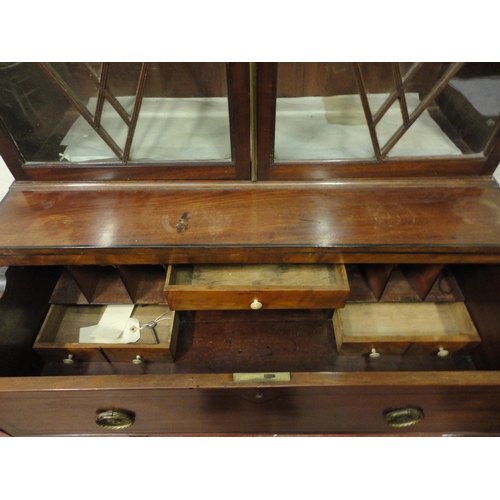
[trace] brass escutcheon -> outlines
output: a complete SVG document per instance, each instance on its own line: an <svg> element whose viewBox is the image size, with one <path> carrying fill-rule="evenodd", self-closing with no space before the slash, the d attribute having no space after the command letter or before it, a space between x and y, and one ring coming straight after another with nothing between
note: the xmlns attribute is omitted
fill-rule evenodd
<svg viewBox="0 0 500 500"><path fill-rule="evenodd" d="M392 427L398 428L402 428L417 424L424 418L424 414L422 410L418 408L411 407L407 407L389 411L384 413L384 417L387 423Z"/></svg>

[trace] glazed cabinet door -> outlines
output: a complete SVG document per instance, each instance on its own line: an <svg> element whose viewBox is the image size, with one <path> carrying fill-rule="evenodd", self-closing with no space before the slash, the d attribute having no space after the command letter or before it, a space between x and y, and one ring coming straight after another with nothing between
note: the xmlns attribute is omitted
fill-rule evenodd
<svg viewBox="0 0 500 500"><path fill-rule="evenodd" d="M258 113L258 179L293 180L319 180L339 177L450 176L491 174L500 160L499 147L495 145L500 129L499 79L500 67L498 63L259 63L256 70Z"/></svg>
<svg viewBox="0 0 500 500"><path fill-rule="evenodd" d="M0 68L0 115L2 155L17 179L44 180L79 180L250 179L250 133L249 72L247 63L116 63L1 63Z"/></svg>

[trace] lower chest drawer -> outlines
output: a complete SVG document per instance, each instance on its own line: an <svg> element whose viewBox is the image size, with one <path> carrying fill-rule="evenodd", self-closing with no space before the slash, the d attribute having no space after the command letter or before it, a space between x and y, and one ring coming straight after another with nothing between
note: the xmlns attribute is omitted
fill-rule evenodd
<svg viewBox="0 0 500 500"><path fill-rule="evenodd" d="M114 377L48 377L13 384L8 380L0 381L0 430L13 435L145 435L228 434L327 434L350 433L378 434L488 432L500 432L500 387L498 376L478 373L463 378L438 373L414 374L371 374L371 378L358 374L320 374L292 373L289 382L276 384L234 383L231 374L170 376Z"/></svg>

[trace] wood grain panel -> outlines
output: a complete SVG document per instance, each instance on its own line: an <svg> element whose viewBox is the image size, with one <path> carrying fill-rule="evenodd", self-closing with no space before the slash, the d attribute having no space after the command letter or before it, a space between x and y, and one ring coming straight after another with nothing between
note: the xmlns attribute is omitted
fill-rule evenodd
<svg viewBox="0 0 500 500"><path fill-rule="evenodd" d="M210 262L206 249L214 253L233 247L224 257L229 262L246 262L256 252L287 254L369 253L446 254L449 262L460 262L461 253L499 254L500 245L500 202L500 191L495 184L481 183L467 187L465 183L452 183L423 188L402 183L383 185L366 181L298 189L241 183L233 187L193 188L141 187L71 186L57 190L43 190L43 186L21 185L11 190L0 206L0 220L4 221L0 246L0 265L17 263L16 255L30 256L32 263L37 263L37 257L45 263L84 263L85 257L95 259L103 255L111 263L134 264L157 262L140 255L160 252L166 259L176 253L181 262L189 262L192 256ZM237 250L241 257L228 257ZM65 252L74 255L69 260L64 257Z"/></svg>
<svg viewBox="0 0 500 500"><path fill-rule="evenodd" d="M347 433L402 434L409 432L498 432L500 428L500 402L499 375L472 373L468 385L460 377L431 372L417 382L413 374L323 374L313 375L292 373L292 380L277 387L270 384L242 384L235 388L231 375L186 376L182 377L119 377L121 389L112 389L106 381L118 377L52 377L52 388L47 390L47 379L41 379L26 390L26 384L0 384L0 400L2 407L0 426L6 432L13 435L129 434L133 435L206 433L213 434L276 434ZM104 431L94 423L95 413L108 409L128 410L135 415L135 425L123 431ZM384 411L413 405L422 409L425 417L418 425L404 429L395 429L388 426L383 417Z"/></svg>

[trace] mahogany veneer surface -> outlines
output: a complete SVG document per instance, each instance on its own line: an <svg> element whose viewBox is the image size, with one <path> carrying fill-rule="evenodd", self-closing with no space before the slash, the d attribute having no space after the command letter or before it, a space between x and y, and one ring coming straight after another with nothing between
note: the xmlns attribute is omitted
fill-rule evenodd
<svg viewBox="0 0 500 500"><path fill-rule="evenodd" d="M291 382L270 387L252 383L233 386L231 375L173 376L167 380L157 376L144 375L137 377L58 377L52 380L50 390L44 377L26 382L21 379L0 383L3 411L0 417L0 427L11 435L102 434L128 435L220 433L284 433L299 434L322 433L349 433L355 429L359 433L386 433L403 434L410 429L391 429L384 420L383 413L389 409L409 405L424 408L425 418L418 426L418 432L498 432L500 428L500 401L497 374L472 373L465 385L458 374L439 374L433 372L416 377L414 373L320 374L293 373ZM96 426L94 419L96 412L110 407L131 411L135 414L134 426L120 431L107 431Z"/></svg>
<svg viewBox="0 0 500 500"><path fill-rule="evenodd" d="M305 261L349 261L385 252L385 261L399 253L416 254L446 254L445 261L458 262L466 260L466 254L474 252L473 261L483 260L497 263L500 246L500 191L494 181L457 180L450 183L439 181L369 183L359 182L318 185L307 189L289 189L287 184L262 184L240 183L223 185L201 184L197 187L143 184L119 185L94 184L61 186L57 184L16 183L0 206L0 217L4 222L0 247L0 265L18 264L163 263L254 261Z"/></svg>

